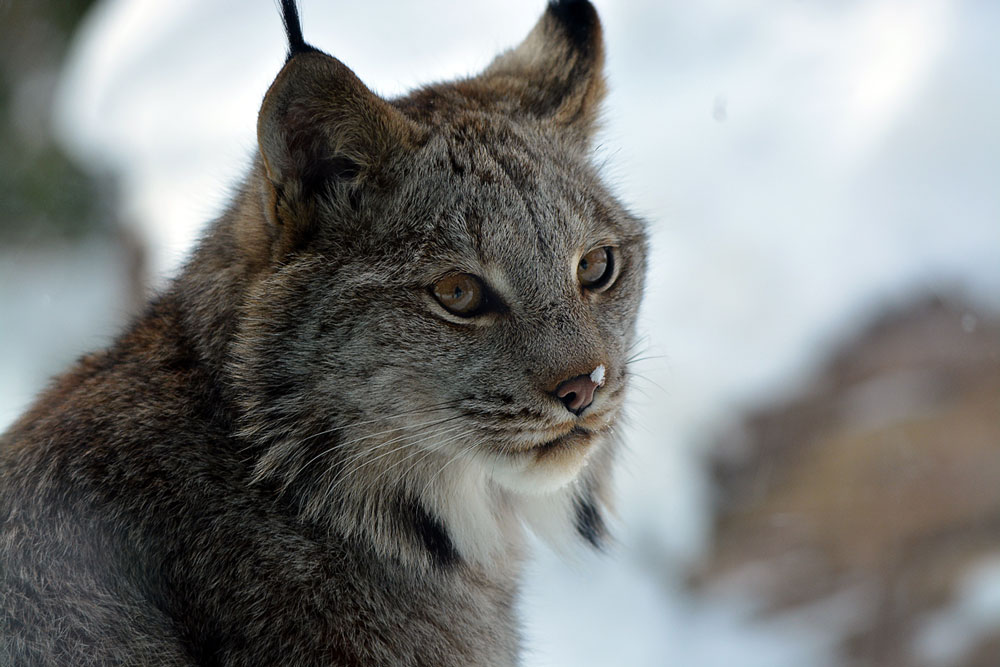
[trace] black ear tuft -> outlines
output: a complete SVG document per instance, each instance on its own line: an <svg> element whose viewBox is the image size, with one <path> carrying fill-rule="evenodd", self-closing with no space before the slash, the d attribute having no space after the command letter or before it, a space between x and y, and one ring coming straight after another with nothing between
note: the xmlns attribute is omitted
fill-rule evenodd
<svg viewBox="0 0 1000 667"><path fill-rule="evenodd" d="M296 0L281 0L282 17L289 46L287 60L298 54L318 50L305 42L302 33L301 25Z"/></svg>
<svg viewBox="0 0 1000 667"><path fill-rule="evenodd" d="M586 53L593 42L594 31L599 28L599 20L596 10L588 0L552 0L548 6L548 12L554 16L566 32L568 38L574 47Z"/></svg>
<svg viewBox="0 0 1000 667"><path fill-rule="evenodd" d="M575 499L575 526L579 534L589 543L598 550L603 548L607 534L607 528L591 492L586 492Z"/></svg>

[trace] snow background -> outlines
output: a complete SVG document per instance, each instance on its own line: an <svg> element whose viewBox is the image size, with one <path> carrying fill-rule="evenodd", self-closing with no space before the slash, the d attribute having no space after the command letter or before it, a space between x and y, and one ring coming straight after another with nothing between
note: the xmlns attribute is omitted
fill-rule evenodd
<svg viewBox="0 0 1000 667"><path fill-rule="evenodd" d="M684 569L708 547L710 521L704 448L716 435L731 428L741 409L789 394L809 378L825 352L886 306L917 293L963 293L983 307L1000 309L1000 3L982 0L780 0L763 6L738 0L597 2L606 31L610 93L597 154L621 197L650 222L653 252L642 324L649 351L630 411L629 452L620 477L619 547L609 556L581 555L570 564L541 548L526 582L523 609L530 665L820 666L835 663L832 646L850 623L854 601L845 595L793 617L751 621L755 603L732 592L695 597L683 588ZM284 43L276 8L268 0L106 0L90 15L69 58L56 110L58 134L97 173L114 173L120 185L122 218L150 246L152 267L159 283L178 266L202 226L220 211L253 152L255 117L262 95L283 61ZM477 3L302 0L305 38L341 59L380 94L392 95L424 82L473 73L526 34L544 7L542 0ZM14 419L45 381L79 353L103 344L125 316L124 272L105 247L0 249L0 430ZM929 621L927 653L931 658L966 640L972 624L944 615ZM977 587L1000 592L1000 570L977 572ZM996 605L966 601L957 614L986 607L995 628Z"/></svg>

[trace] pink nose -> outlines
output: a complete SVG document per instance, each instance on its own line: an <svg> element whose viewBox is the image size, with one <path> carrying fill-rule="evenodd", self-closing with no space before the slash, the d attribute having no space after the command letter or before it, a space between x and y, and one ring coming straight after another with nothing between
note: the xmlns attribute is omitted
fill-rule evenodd
<svg viewBox="0 0 1000 667"><path fill-rule="evenodd" d="M595 391L600 386L591 379L591 375L580 375L560 383L555 392L556 397L560 399L568 410L579 416L592 403Z"/></svg>

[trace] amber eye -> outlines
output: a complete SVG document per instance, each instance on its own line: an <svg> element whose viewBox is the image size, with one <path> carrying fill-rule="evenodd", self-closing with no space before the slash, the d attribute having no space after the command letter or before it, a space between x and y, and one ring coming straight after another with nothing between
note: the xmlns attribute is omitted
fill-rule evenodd
<svg viewBox="0 0 1000 667"><path fill-rule="evenodd" d="M599 247L590 251L583 256L578 264L577 275L582 287L593 289L603 287L611 277L613 265L612 251L610 247Z"/></svg>
<svg viewBox="0 0 1000 667"><path fill-rule="evenodd" d="M434 296L447 310L456 315L468 317L478 314L485 304L486 290L481 280L476 276L469 274L453 274L443 278L435 283L433 287Z"/></svg>

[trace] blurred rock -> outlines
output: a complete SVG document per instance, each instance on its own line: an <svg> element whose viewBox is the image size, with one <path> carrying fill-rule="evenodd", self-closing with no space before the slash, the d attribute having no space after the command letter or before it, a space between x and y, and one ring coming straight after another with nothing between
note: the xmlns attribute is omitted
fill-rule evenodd
<svg viewBox="0 0 1000 667"><path fill-rule="evenodd" d="M798 612L849 593L853 602L841 645L842 664L856 666L1000 665L1000 319L959 302L930 299L886 315L837 353L810 387L785 404L764 409L746 418L742 436L721 444L715 468L718 496L715 547L697 580L702 587L744 594L762 602L758 612L762 619Z"/></svg>
<svg viewBox="0 0 1000 667"><path fill-rule="evenodd" d="M109 185L93 178L68 158L53 139L51 110L58 76L72 33L94 0L37 0L33 2L0 2L0 244L21 246L68 240L77 241L85 237L114 232L113 218L109 210Z"/></svg>

